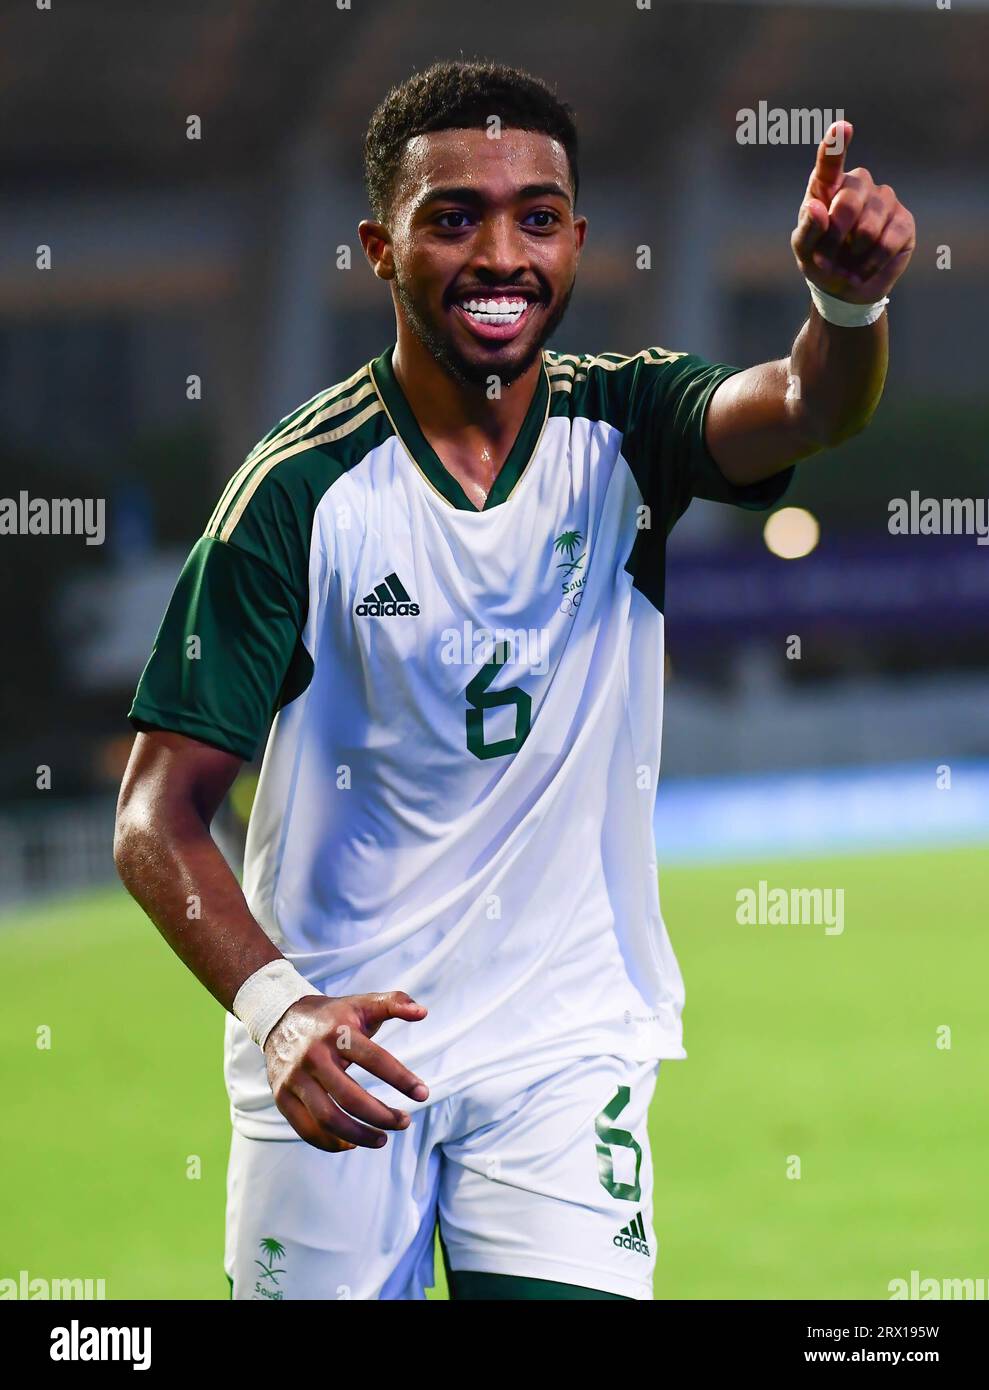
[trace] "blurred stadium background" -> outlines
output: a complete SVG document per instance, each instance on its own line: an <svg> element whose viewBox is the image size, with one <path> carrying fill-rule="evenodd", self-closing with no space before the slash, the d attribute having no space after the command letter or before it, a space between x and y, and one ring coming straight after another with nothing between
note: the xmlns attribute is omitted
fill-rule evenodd
<svg viewBox="0 0 989 1390"><path fill-rule="evenodd" d="M816 518L820 541L802 558L783 559L766 544L763 516L695 502L673 536L667 609L669 683L657 831L664 913L687 980L687 1064L663 1067L653 1115L660 1297L886 1297L891 1278L985 1276L986 1022L984 1003L989 823L989 552L971 536L890 536L893 497L987 497L985 323L989 16L983 3L686 4L480 3L333 5L254 1L132 5L106 0L82 10L6 5L0 13L0 165L15 195L0 205L0 406L4 440L1 495L105 497L107 543L88 548L81 537L0 537L0 959L8 1003L0 1017L5 1114L0 1274L106 1278L108 1297L224 1298L221 1252L227 1118L220 1066L222 1017L115 882L110 850L114 795L132 739L124 715L173 582L226 477L278 417L381 351L394 335L390 299L360 255L361 145L368 116L389 85L437 57L482 56L517 63L553 82L578 113L589 238L569 315L552 347L633 352L654 343L741 365L784 354L807 306L788 243L814 147L738 145L735 112L760 105L841 110L856 126L851 158L894 186L917 216L919 250L891 305L891 381L874 425L828 458L803 465L784 503ZM845 889L845 931L737 925L735 894L759 883ZM223 814L221 832L234 856L252 791L249 771ZM34 268L40 244L52 246L53 270ZM802 1158L800 1181L785 1178L790 1155ZM187 139L188 117L201 117L202 139Z"/></svg>

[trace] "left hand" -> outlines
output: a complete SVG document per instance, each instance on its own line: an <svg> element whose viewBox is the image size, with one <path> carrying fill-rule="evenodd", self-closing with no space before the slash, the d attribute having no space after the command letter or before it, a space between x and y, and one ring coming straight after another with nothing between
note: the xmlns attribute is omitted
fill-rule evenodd
<svg viewBox="0 0 989 1390"><path fill-rule="evenodd" d="M790 243L801 272L821 290L851 303L870 304L885 297L906 268L916 245L914 218L889 185L876 185L869 171L860 167L844 172L844 158L854 130L849 121L834 122L822 140Z"/></svg>

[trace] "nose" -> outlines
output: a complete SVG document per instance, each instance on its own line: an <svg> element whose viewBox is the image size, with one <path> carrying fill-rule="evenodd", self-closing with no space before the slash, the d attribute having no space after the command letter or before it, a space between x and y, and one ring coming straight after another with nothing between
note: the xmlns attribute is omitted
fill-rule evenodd
<svg viewBox="0 0 989 1390"><path fill-rule="evenodd" d="M480 278L489 279L494 283L510 282L524 269L526 263L524 245L521 233L512 214L506 213L488 217L483 220L474 244L473 266Z"/></svg>

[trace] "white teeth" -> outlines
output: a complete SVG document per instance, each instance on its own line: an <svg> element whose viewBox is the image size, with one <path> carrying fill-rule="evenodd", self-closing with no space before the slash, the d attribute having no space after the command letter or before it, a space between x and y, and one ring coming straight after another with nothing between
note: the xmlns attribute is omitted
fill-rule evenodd
<svg viewBox="0 0 989 1390"><path fill-rule="evenodd" d="M461 308L471 316L476 318L481 322L492 324L512 324L517 322L528 307L528 302L524 299L495 299L483 300L474 299L461 302Z"/></svg>

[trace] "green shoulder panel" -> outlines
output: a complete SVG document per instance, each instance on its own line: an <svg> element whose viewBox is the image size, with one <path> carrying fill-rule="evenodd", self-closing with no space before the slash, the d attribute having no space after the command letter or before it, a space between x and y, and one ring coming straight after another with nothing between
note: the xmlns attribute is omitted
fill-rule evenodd
<svg viewBox="0 0 989 1390"><path fill-rule="evenodd" d="M211 537L201 537L187 559L161 623L128 716L137 730L165 729L205 742L247 760L254 756L291 676L297 684L303 648L299 639L305 612L299 598L271 569L236 548Z"/></svg>
<svg viewBox="0 0 989 1390"><path fill-rule="evenodd" d="M320 394L288 416L255 447L225 487L203 535L186 561L163 619L128 717L137 729L167 729L206 742L246 759L254 757L275 712L307 689L313 666L302 640L308 609L311 536L316 509L328 490L391 432L365 367L351 379Z"/></svg>
<svg viewBox="0 0 989 1390"><path fill-rule="evenodd" d="M670 353L664 348L644 348L636 355L611 352L575 354L547 350L544 354L552 392L551 413L604 421L625 434L634 396L637 367L644 362L657 362L683 355Z"/></svg>
<svg viewBox="0 0 989 1390"><path fill-rule="evenodd" d="M285 419L253 449L225 486L204 534L248 551L280 573L290 583L298 583L300 562L308 569L311 528L316 509L328 489L392 432L366 365L350 379L323 392Z"/></svg>
<svg viewBox="0 0 989 1390"><path fill-rule="evenodd" d="M633 355L610 353L591 355L546 354L552 389L551 412L605 421L622 433L621 451L635 477L643 502L636 539L626 566L635 582L657 608L663 609L666 538L694 497L755 509L767 509L780 499L793 476L792 468L754 485L739 487L729 482L720 471L707 446L704 431L707 407L717 386L741 369L725 364L712 363L694 354L650 346Z"/></svg>

